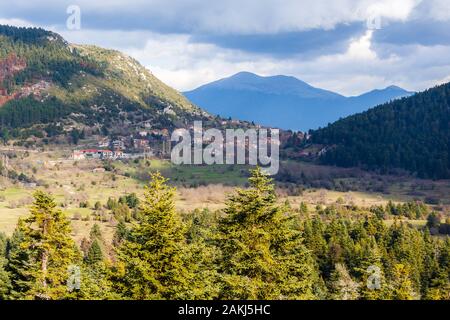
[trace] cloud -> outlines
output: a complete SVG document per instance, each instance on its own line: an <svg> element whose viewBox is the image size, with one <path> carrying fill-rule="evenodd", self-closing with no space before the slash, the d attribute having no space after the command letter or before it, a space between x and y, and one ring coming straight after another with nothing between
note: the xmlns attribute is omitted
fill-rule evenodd
<svg viewBox="0 0 450 320"><path fill-rule="evenodd" d="M425 19L437 21L446 21L450 20L450 2L447 0L424 0L419 3L413 10L411 14L412 18L417 19Z"/></svg>
<svg viewBox="0 0 450 320"><path fill-rule="evenodd" d="M228 0L218 1L190 0L130 0L125 2L116 0L104 1L78 0L76 4L80 6L83 18L83 25L91 29L148 30L163 33L216 34L237 34L242 35L271 34L302 31L314 29L321 29L330 30L341 24L346 24L358 22L364 23L375 10L377 15L391 19L404 20L417 4L418 0L316 0L312 2L308 0ZM2 15L6 17L21 17L38 24L47 24L63 26L67 17L66 8L74 2L70 0L44 0L37 2L25 0L16 0L13 6L8 0L0 0L2 8Z"/></svg>
<svg viewBox="0 0 450 320"><path fill-rule="evenodd" d="M76 2L81 8L82 30L72 31L66 29L67 7L75 2L66 0L44 0L40 1L16 0L12 5L10 1L1 0L0 23L26 26L31 25L41 26L60 33L71 42L94 44L123 51L135 57L164 81L180 90L188 90L200 85L244 70L264 75L286 74L295 76L314 85L349 95L357 94L375 88L396 84L411 90L422 90L448 78L450 71L450 2L446 0L279 0L225 0L221 1L189 0L130 0L125 2L117 0L104 1L80 0ZM369 22L380 22L381 30L368 30Z"/></svg>
<svg viewBox="0 0 450 320"><path fill-rule="evenodd" d="M450 21L436 21L420 19L421 20L411 20L399 23L394 23L385 28L378 30L375 34L375 41L379 43L389 43L399 46L411 44L419 44L427 46L430 46L446 44L450 44Z"/></svg>
<svg viewBox="0 0 450 320"><path fill-rule="evenodd" d="M14 18L5 18L7 19L0 18L0 25L7 25L19 27L32 27L36 26L34 25L30 22L20 19Z"/></svg>
<svg viewBox="0 0 450 320"><path fill-rule="evenodd" d="M360 22L356 24L341 24L330 30L316 29L294 32L284 32L276 34L264 34L242 35L229 34L225 35L194 35L190 40L194 42L203 42L212 43L223 48L236 49L254 53L265 54L282 57L293 55L301 55L305 58L319 55L325 53L337 53L345 50L351 38L357 36L363 35L366 29Z"/></svg>
<svg viewBox="0 0 450 320"><path fill-rule="evenodd" d="M402 55L392 54L383 56L378 54L373 43L373 31L368 31L359 37L352 38L343 52L331 54L324 54L307 60L295 55L281 58L234 49L225 49L210 43L192 42L188 35L165 35L153 34L143 47L126 48L124 51L143 63L158 77L181 91L187 91L206 83L225 77L244 70L267 76L279 74L292 75L316 86L335 91L347 95L356 95L377 88L383 88L393 84L398 85L406 89L418 91L433 86L450 74L450 46L444 46L429 47L418 45L410 45Z"/></svg>

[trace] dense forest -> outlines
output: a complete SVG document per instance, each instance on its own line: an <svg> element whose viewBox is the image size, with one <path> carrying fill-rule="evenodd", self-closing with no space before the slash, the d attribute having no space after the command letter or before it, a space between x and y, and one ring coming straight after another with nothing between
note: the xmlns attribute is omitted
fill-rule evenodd
<svg viewBox="0 0 450 320"><path fill-rule="evenodd" d="M322 129L312 132L312 142L329 146L328 151L320 158L323 163L347 167L360 166L367 169L378 170L385 172L395 169L404 169L422 178L445 179L450 177L450 84L445 84L407 98L403 98L372 109L366 112L343 119Z"/></svg>
<svg viewBox="0 0 450 320"><path fill-rule="evenodd" d="M56 121L62 117L67 116L72 111L77 110L58 101L54 98L49 99L45 103L36 100L30 97L18 100L13 100L0 109L0 126L3 128L16 128L25 127L34 124L47 124Z"/></svg>
<svg viewBox="0 0 450 320"><path fill-rule="evenodd" d="M109 198L106 205L114 210L117 223L112 243L107 243L98 225L94 224L89 237L84 239L79 247L71 238L70 222L49 194L37 190L28 216L19 220L16 230L10 238L0 234L0 299L284 299L312 299L363 300L387 299L406 300L415 299L450 300L450 239L433 236L431 231L437 227L450 226L450 220L445 225L439 217L425 206L417 203L364 209L342 206L319 207L313 210L302 203L299 208L293 208L289 203L279 204L273 182L256 168L250 176L248 189L238 189L229 197L224 210L213 212L205 209L179 213L175 208L175 190L164 177L157 173L153 174L142 200L131 194L117 200ZM410 225L400 217L428 217L428 224L423 230ZM386 224L386 216L396 216L394 223Z"/></svg>
<svg viewBox="0 0 450 320"><path fill-rule="evenodd" d="M84 56L82 56L75 50L69 48L62 37L52 32L37 28L19 28L0 25L0 59L4 59L12 54L25 60L26 64L25 70L3 80L1 87L12 90L17 86L22 85L35 79L47 79L66 87L72 76L81 71L94 75L101 75L104 67Z"/></svg>

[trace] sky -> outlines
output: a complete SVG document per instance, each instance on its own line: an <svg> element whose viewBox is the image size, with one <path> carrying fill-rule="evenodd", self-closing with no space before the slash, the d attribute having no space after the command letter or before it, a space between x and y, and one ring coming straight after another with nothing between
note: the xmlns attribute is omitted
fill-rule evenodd
<svg viewBox="0 0 450 320"><path fill-rule="evenodd" d="M244 71L253 72L263 76L283 74L296 77L315 86L347 95L356 95L373 89L396 85L412 91L420 91L441 83L450 82L450 1L446 0L203 0L70 0L27 0L0 0L0 24L43 27L59 33L70 42L80 44L93 44L122 51L137 59L160 79L180 91L188 91L206 83Z"/></svg>

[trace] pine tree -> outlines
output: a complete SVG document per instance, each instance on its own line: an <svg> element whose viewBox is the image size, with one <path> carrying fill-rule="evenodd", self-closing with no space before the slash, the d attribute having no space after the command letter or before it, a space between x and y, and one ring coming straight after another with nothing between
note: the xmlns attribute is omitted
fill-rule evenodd
<svg viewBox="0 0 450 320"><path fill-rule="evenodd" d="M366 300L382 300L386 298L386 291L387 289L383 266L381 259L381 254L377 244L373 238L369 238L362 242L362 246L360 249L358 265L354 270L359 273L361 280L359 287L359 294L361 299Z"/></svg>
<svg viewBox="0 0 450 320"><path fill-rule="evenodd" d="M90 233L90 240L93 241L96 239L100 240L98 241L103 241L103 236L100 227L96 222L92 227Z"/></svg>
<svg viewBox="0 0 450 320"><path fill-rule="evenodd" d="M79 255L70 236L70 223L56 206L52 197L41 191L35 191L34 196L34 202L30 210L30 215L18 224L14 246L11 253L11 262L10 266L15 273L13 281L18 297L28 299L60 299L69 295L66 286L69 275L68 268L76 262Z"/></svg>
<svg viewBox="0 0 450 320"><path fill-rule="evenodd" d="M400 264L405 265L408 270L410 280L412 281L413 289L415 291L420 292L420 277L424 272L424 263L426 251L426 245L423 238L423 234L417 230L409 227L404 223L396 223L391 228L390 241L389 245L391 260L396 264ZM394 265L391 270L395 271ZM414 268L407 268L410 266L414 266Z"/></svg>
<svg viewBox="0 0 450 320"><path fill-rule="evenodd" d="M192 274L190 281L191 294L190 299L199 299L204 300L217 299L220 291L219 287L218 278L219 277L217 267L214 262L218 260L219 254L217 248L206 241L199 240L188 244L187 257L186 261L189 263L189 269Z"/></svg>
<svg viewBox="0 0 450 320"><path fill-rule="evenodd" d="M335 269L331 276L331 288L332 286L331 294L331 298L335 300L357 300L359 296L358 290L359 284L353 280L344 264L336 264Z"/></svg>
<svg viewBox="0 0 450 320"><path fill-rule="evenodd" d="M322 273L328 273L329 269L328 262L329 259L328 254L328 249L327 242L324 236L325 228L324 224L320 218L316 216L312 219L307 219L304 223L304 231L303 233L305 241L304 242L307 248L312 251L316 259L320 269Z"/></svg>
<svg viewBox="0 0 450 320"><path fill-rule="evenodd" d="M428 289L426 293L425 299L430 300L450 300L450 238L447 237L446 241L440 242L440 248L439 253L437 256L438 260L437 263L438 265L433 278L428 279Z"/></svg>
<svg viewBox="0 0 450 320"><path fill-rule="evenodd" d="M308 299L313 298L314 266L311 256L302 243L302 238L300 232L290 227L291 217L283 211L283 207L277 206L274 186L269 178L263 174L262 169L258 168L251 172L249 180L250 188L247 190L237 189L236 194L229 198L225 212L226 216L219 223L219 246L222 252L220 267L222 274L222 287L221 298L228 299Z"/></svg>
<svg viewBox="0 0 450 320"><path fill-rule="evenodd" d="M390 284L390 291L391 299L396 300L413 300L418 298L417 294L414 291L413 287L413 283L410 277L410 267L406 265L402 264L395 264L392 273Z"/></svg>
<svg viewBox="0 0 450 320"><path fill-rule="evenodd" d="M5 300L9 297L9 293L11 289L11 283L10 278L8 273L5 269L5 260L2 256L0 259L0 300Z"/></svg>
<svg viewBox="0 0 450 320"><path fill-rule="evenodd" d="M80 289L76 297L77 299L88 300L117 300L124 299L116 291L112 281L113 275L111 271L111 267L103 261L100 261L94 264L83 264L81 271L82 275Z"/></svg>
<svg viewBox="0 0 450 320"><path fill-rule="evenodd" d="M429 287L426 293L425 300L450 300L450 285L449 276L446 272L442 271L437 274L435 278L431 279L430 282Z"/></svg>
<svg viewBox="0 0 450 320"><path fill-rule="evenodd" d="M104 256L101 245L100 245L99 241L96 237L92 242L85 259L87 264L93 265L103 261L104 260Z"/></svg>
<svg viewBox="0 0 450 320"><path fill-rule="evenodd" d="M7 261L6 257L7 253L7 241L8 243L6 236L2 233L0 233L0 300L4 300L8 298L9 297L9 293L11 289L11 282L9 273L6 270Z"/></svg>
<svg viewBox="0 0 450 320"><path fill-rule="evenodd" d="M207 209L202 210L196 209L192 212L183 214L184 221L186 221L187 230L186 234L188 245L188 261L191 270L194 276L190 283L193 290L193 298L198 299L216 299L219 295L218 273L217 266L215 263L220 255L220 252L214 244L214 238L217 231L217 216L212 212Z"/></svg>
<svg viewBox="0 0 450 320"><path fill-rule="evenodd" d="M300 204L299 209L300 213L305 214L309 213L308 212L308 207L306 203L302 201Z"/></svg>
<svg viewBox="0 0 450 320"><path fill-rule="evenodd" d="M104 261L104 255L103 250L104 242L102 233L99 225L96 222L92 227L90 233L90 242L87 251L85 255L85 260L87 264L93 265Z"/></svg>
<svg viewBox="0 0 450 320"><path fill-rule="evenodd" d="M133 226L127 239L123 241L117 252L118 264L118 279L122 279L118 285L124 296L135 299L184 299L189 298L189 280L191 276L184 260L186 246L183 226L175 211L174 204L175 189L167 185L167 180L158 173L152 174L150 185L146 189L140 211L141 220Z"/></svg>
<svg viewBox="0 0 450 320"><path fill-rule="evenodd" d="M84 263L81 270L82 274L80 289L76 297L77 299L98 300L120 299L121 297L113 290L113 284L111 280L112 276L110 265L104 254L104 240L99 224L94 224L90 232L90 241L86 241L84 245L88 245L85 255Z"/></svg>
<svg viewBox="0 0 450 320"><path fill-rule="evenodd" d="M425 244L425 250L423 260L424 268L420 275L420 282L421 294L428 296L430 286L433 286L434 279L439 277L439 273L441 272L438 259L440 250L440 240L435 240L430 234L429 229L425 228L423 235L424 240Z"/></svg>
<svg viewBox="0 0 450 320"><path fill-rule="evenodd" d="M113 238L113 244L115 247L119 247L119 246L123 240L127 238L129 235L129 231L123 219L120 219L115 229L115 232Z"/></svg>
<svg viewBox="0 0 450 320"><path fill-rule="evenodd" d="M18 299L24 296L26 292L30 290L30 283L27 279L25 271L29 257L29 251L21 246L24 239L24 235L22 230L24 229L24 221L19 218L17 226L9 242L9 247L7 269L10 275L11 285L12 286L11 290L10 295L12 299Z"/></svg>

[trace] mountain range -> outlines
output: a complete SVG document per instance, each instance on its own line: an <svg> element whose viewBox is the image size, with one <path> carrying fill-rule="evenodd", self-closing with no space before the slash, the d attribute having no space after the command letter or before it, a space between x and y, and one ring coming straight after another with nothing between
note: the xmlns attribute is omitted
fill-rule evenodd
<svg viewBox="0 0 450 320"><path fill-rule="evenodd" d="M218 127L224 119L213 117L211 113L282 128L306 130L326 126L318 130L311 130L307 139L294 146L300 148L313 144L320 147L321 161L327 164L349 167L357 166L386 172L398 168L412 172L423 178L450 178L450 83L416 94L394 86L353 97L346 97L333 92L317 88L293 77L280 76L262 77L246 72L208 84L184 95L166 85L135 60L120 52L97 47L70 44L57 34L43 29L0 26L0 139L5 142L12 137L32 143L40 139L45 143L59 143L59 136L70 135L74 143L77 134L130 137L143 127L166 132L170 129L185 127L194 120L204 120L209 127ZM249 124L241 121L240 126Z"/></svg>
<svg viewBox="0 0 450 320"><path fill-rule="evenodd" d="M294 77L280 75L278 76L264 77L248 72L241 72L228 78L222 79L202 86L194 90L183 93L189 100L213 114L250 121L273 127L305 131L322 127L339 119L353 114L365 111L374 106L396 99L413 95L414 93L395 86L391 86L381 90L374 90L358 96L347 97L334 92L314 87Z"/></svg>

